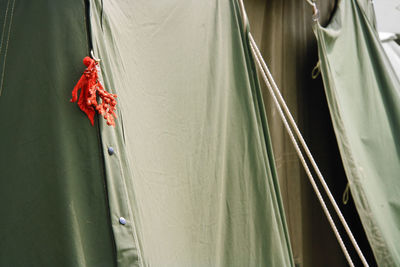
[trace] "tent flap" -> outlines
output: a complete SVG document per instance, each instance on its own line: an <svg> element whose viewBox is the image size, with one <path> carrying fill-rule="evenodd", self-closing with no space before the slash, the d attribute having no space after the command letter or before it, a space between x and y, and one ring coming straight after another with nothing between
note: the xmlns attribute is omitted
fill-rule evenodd
<svg viewBox="0 0 400 267"><path fill-rule="evenodd" d="M208 1L152 1L52 0L25 1L0 1L0 175L0 266L223 266L293 266L293 262L262 99L253 61L250 56L236 0ZM83 60L93 46L95 57L100 58L100 79L107 91L117 94L117 118L115 127L107 126L104 120L96 118L94 128L75 103L70 103L71 92L84 70Z"/></svg>
<svg viewBox="0 0 400 267"><path fill-rule="evenodd" d="M116 129L101 124L101 133L104 152L110 146L117 147L116 156L105 155L111 213L118 255L126 254L137 255L137 264L153 266L292 266L292 259L289 244L262 101L254 67L243 31L237 1L144 1L126 2L91 0L91 19L94 53L102 59L101 65L105 87L118 95L118 118ZM118 230L122 227L117 221L120 216L126 217L129 228L126 233ZM121 266L127 264L123 257L117 256Z"/></svg>
<svg viewBox="0 0 400 267"><path fill-rule="evenodd" d="M95 127L91 126L84 113L74 104L69 102L72 90L84 70L82 59L89 52L86 28L84 2L80 0L62 1L22 1L0 1L0 85L0 218L0 266L76 266L80 267L93 266L109 267L115 265L113 241L108 212L107 196L104 185L104 174L98 134Z"/></svg>
<svg viewBox="0 0 400 267"><path fill-rule="evenodd" d="M318 39L319 55L326 94L335 131L346 173L349 180L352 195L368 238L379 266L396 266L400 265L400 182L400 144L399 140L400 132L400 83L382 47L375 29L356 0L341 0L330 24L325 28L318 24L315 25L315 33Z"/></svg>

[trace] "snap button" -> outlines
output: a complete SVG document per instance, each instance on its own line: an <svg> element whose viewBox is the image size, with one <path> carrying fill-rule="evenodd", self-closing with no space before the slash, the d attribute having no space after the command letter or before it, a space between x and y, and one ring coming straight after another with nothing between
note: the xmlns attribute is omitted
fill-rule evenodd
<svg viewBox="0 0 400 267"><path fill-rule="evenodd" d="M113 147L108 147L108 153L109 155L113 155L115 152Z"/></svg>
<svg viewBox="0 0 400 267"><path fill-rule="evenodd" d="M119 219L119 223L122 225L125 225L126 223L126 219L124 217L120 217Z"/></svg>

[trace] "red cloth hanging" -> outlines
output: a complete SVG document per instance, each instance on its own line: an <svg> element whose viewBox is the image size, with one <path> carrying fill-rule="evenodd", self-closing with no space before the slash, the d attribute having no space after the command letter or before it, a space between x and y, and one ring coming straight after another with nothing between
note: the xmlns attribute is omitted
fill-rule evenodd
<svg viewBox="0 0 400 267"><path fill-rule="evenodd" d="M94 125L94 116L96 111L106 119L108 125L115 126L115 120L116 116L115 112L117 103L115 99L117 96L106 91L101 84L98 78L98 73L99 69L98 62L89 57L84 57L83 62L87 67L77 84L75 86L72 92L72 98L69 102L74 102L78 101L78 106L82 111L86 113L92 125ZM97 101L97 95L101 100L100 105ZM78 100L78 90L81 89L80 95Z"/></svg>

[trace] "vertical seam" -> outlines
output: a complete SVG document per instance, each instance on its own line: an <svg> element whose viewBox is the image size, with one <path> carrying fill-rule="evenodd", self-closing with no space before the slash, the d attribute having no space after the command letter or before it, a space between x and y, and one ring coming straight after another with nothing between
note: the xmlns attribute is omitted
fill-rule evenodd
<svg viewBox="0 0 400 267"><path fill-rule="evenodd" d="M114 258L113 256L114 266L118 266L117 254L117 250L113 225L112 217L110 209L110 203L107 183L106 178L106 173L105 158L103 148L103 144L100 127L100 122L98 114L95 117L97 122L96 131L97 135L99 152L99 156L102 166L102 176L101 178L103 186L103 191L105 194L105 201L108 218L109 228L111 236ZM90 0L83 0L84 7L85 11L84 17L85 29L86 34L85 35L86 43L85 41L87 51L89 54L93 46L92 45L90 18Z"/></svg>
<svg viewBox="0 0 400 267"><path fill-rule="evenodd" d="M84 18L86 35L85 36L86 41L87 53L90 54L92 47L91 29L90 20L90 1L88 0L83 0L84 4L85 11Z"/></svg>
<svg viewBox="0 0 400 267"><path fill-rule="evenodd" d="M123 201L127 209L127 215L129 216L131 223L126 226L129 227L128 233L132 236L133 240L136 250L138 265L142 267L144 266L144 263L140 246L134 218L133 211L131 205L129 201L129 195L127 190L126 177L123 172L122 167L122 162L121 162L124 158L121 152L121 157L117 156L119 168L119 181L118 187L123 190L121 193L125 196ZM112 233L114 244L114 248L116 264L119 265L118 258L118 252L117 239L115 232L114 226L114 222L112 219L111 203L109 195L108 184L109 180L107 177L112 176L113 173L111 169L107 169L106 158L106 153L107 145L102 135L102 123L98 120L98 124L97 131L101 149L103 162L103 177L104 187L106 191L108 205L108 209L111 226ZM93 44L93 31L92 31L90 15L91 13L91 0L86 0L87 4L86 21L87 25L86 29L88 34L87 39L88 37L89 50L94 49ZM103 0L101 0L101 18L100 25L103 31ZM104 84L104 81L102 73L102 66L100 66L99 80ZM98 6L96 4L93 10L98 10ZM98 114L96 118L101 118ZM125 212L123 207L121 211ZM117 144L118 148L121 147ZM125 150L123 152L125 155ZM122 149L120 150L122 153Z"/></svg>
<svg viewBox="0 0 400 267"><path fill-rule="evenodd" d="M102 163L102 175L101 180L102 178L103 187L105 195L105 199L107 210L108 220L111 234L113 251L114 257L114 262L115 266L118 266L118 257L117 253L118 253L116 245L115 235L114 233L112 216L110 208L109 191L106 179L107 174L106 171L105 155L103 146L103 142L102 137L100 131L100 121L98 116L96 116L97 125L96 129L98 141L99 141L98 145L99 149L99 156Z"/></svg>
<svg viewBox="0 0 400 267"><path fill-rule="evenodd" d="M130 219L130 223L126 226L129 227L128 232L132 237L136 252L137 258L137 263L139 267L144 267L145 265L139 240L135 219L134 212L135 212L129 200L129 196L127 182L127 176L123 170L123 166L122 162L127 162L126 156L127 157L125 149L118 144L118 141L116 144L120 152L119 156L117 158L119 175L114 171L111 168L107 169L106 162L106 152L104 151L107 147L106 141L102 136L101 129L103 124L99 123L99 136L101 140L103 148L104 171L105 174L106 184L110 181L107 178L108 176L113 177L113 174L118 177L115 178L119 180L118 185L119 190L121 190L120 193L124 195L123 199L117 204L121 212L126 212ZM101 0L100 7L100 27L103 32L103 25L104 9L103 0ZM118 265L118 247L117 242L118 236L117 238L115 234L113 225L114 221L111 221L111 225L113 230L114 241L116 249L117 263ZM103 73L104 65L100 65L100 74L99 78L104 85L105 83ZM94 39L92 35L91 26L90 22L88 23L90 32L89 39L92 46ZM128 163L126 166L129 178L132 174ZM111 204L109 200L110 218L112 217ZM123 127L122 132L123 139L125 145L125 135ZM95 9L98 13L99 7L100 6L96 5ZM123 207L123 204L127 209L126 211ZM119 110L121 115L121 121L122 119L121 110ZM99 0L95 1L99 4ZM108 196L108 201L110 198Z"/></svg>
<svg viewBox="0 0 400 267"><path fill-rule="evenodd" d="M104 7L103 4L103 0L101 0L101 8L100 19L100 23L102 31L103 31L103 11Z"/></svg>
<svg viewBox="0 0 400 267"><path fill-rule="evenodd" d="M88 8L86 2L88 1L83 0L84 10L84 17L83 15L85 27L85 38L86 42L85 42L87 53L90 53L89 43L88 38L89 32L87 28L88 28L87 24L88 26L87 17L86 19L88 11L87 10Z"/></svg>
<svg viewBox="0 0 400 267"><path fill-rule="evenodd" d="M14 0L12 6L10 18L8 33L7 40L5 48L5 52L4 56L3 65L2 75L0 81L0 95L1 97L3 87L4 77L6 60L8 48L9 40L10 39L13 15L14 12L15 0ZM6 14L9 6L7 4L7 7ZM3 28L4 30L5 24L5 23L4 22ZM5 22L6 22L6 16L5 18ZM3 35L2 38L3 40ZM0 51L1 53L1 48ZM8 3L9 5L9 2ZM2 48L2 45L1 46Z"/></svg>
<svg viewBox="0 0 400 267"><path fill-rule="evenodd" d="M5 27L7 23L6 24L7 20L7 12L8 14L10 0L8 0L7 5L7 7L5 13L3 26L1 38L0 45L0 54L1 54L3 43L4 35L5 31Z"/></svg>

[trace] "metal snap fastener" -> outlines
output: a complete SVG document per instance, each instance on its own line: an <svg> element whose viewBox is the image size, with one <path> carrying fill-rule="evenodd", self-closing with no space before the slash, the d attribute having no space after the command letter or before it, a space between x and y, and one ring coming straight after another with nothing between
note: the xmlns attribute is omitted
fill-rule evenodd
<svg viewBox="0 0 400 267"><path fill-rule="evenodd" d="M122 225L125 225L126 223L126 219L124 217L120 217L119 219L119 223Z"/></svg>

